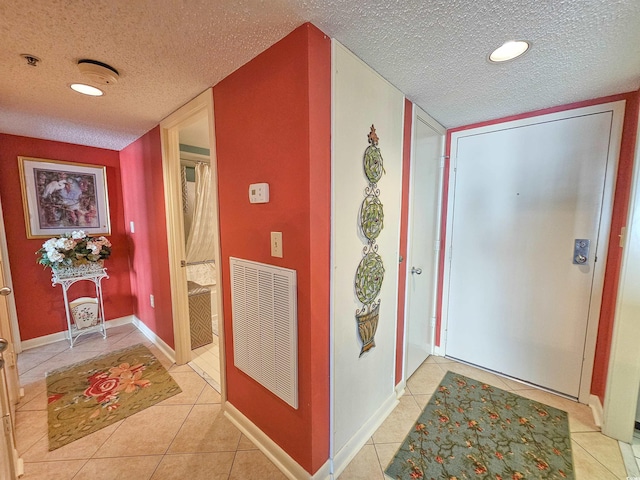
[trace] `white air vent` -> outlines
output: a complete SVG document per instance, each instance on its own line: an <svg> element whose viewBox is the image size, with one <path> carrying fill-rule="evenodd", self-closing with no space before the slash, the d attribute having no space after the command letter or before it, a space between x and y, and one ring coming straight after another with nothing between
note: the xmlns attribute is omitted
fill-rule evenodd
<svg viewBox="0 0 640 480"><path fill-rule="evenodd" d="M296 271L231 257L230 261L231 275L232 316L234 347L234 365L296 409L298 409L297 349Z"/></svg>

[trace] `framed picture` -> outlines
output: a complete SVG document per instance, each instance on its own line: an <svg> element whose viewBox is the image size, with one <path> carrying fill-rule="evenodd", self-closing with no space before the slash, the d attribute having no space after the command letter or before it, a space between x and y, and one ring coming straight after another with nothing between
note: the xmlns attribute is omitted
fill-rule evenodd
<svg viewBox="0 0 640 480"><path fill-rule="evenodd" d="M92 165L19 156L18 160L20 173L27 238L47 238L76 230L82 230L89 234L100 234L107 235L111 234L105 167Z"/></svg>

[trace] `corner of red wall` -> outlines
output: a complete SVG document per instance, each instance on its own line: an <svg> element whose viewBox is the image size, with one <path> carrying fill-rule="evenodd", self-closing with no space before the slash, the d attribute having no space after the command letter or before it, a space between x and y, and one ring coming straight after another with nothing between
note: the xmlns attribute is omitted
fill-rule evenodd
<svg viewBox="0 0 640 480"><path fill-rule="evenodd" d="M214 89L222 264L220 268L224 293L227 397L230 402L283 449L308 472L313 473L326 463L329 455L329 309L331 73L330 39L311 24L303 24L283 39L221 81ZM298 334L299 408L295 410L235 367L233 361L229 260L231 256L284 267L296 270L298 287ZM246 197L247 185L256 182L269 182L271 199L268 204L250 205ZM269 231L282 231L285 256L281 259L270 257Z"/></svg>

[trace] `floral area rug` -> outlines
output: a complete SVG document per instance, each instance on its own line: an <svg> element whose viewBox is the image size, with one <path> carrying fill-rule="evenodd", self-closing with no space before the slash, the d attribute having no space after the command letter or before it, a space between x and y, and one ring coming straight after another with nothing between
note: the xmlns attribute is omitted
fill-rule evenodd
<svg viewBox="0 0 640 480"><path fill-rule="evenodd" d="M550 479L575 479L574 473L567 413L562 411L454 373L448 372L418 419L385 472L392 479L457 480L468 479L497 480Z"/></svg>
<svg viewBox="0 0 640 480"><path fill-rule="evenodd" d="M48 400L48 425L49 451L54 450L80 438L116 422L181 392L181 389L154 355L144 345L136 345L47 373L46 379Z"/></svg>

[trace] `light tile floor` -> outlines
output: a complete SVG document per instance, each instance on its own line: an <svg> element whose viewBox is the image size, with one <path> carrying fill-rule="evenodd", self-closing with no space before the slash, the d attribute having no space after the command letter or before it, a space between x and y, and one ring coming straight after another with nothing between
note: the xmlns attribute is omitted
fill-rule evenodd
<svg viewBox="0 0 640 480"><path fill-rule="evenodd" d="M233 480L246 479L285 480L285 476L221 413L220 395L188 365L172 365L158 349L131 324L109 329L106 341L98 335L82 336L73 349L69 349L68 342L63 341L25 351L18 358L20 378L25 394L17 409L16 424L17 448L25 463L25 480L171 480L175 479L204 480ZM54 451L48 452L45 372L137 343L144 343L165 366L182 389L181 393L139 413Z"/></svg>
<svg viewBox="0 0 640 480"><path fill-rule="evenodd" d="M634 433L632 446L632 450L634 454L637 465L640 470L640 431L635 429Z"/></svg>
<svg viewBox="0 0 640 480"><path fill-rule="evenodd" d="M408 381L405 395L400 398L400 403L339 477L340 480L381 480L385 478L383 472L425 406L446 372L450 370L492 385L547 404L559 408L568 412L576 476L577 480L603 480L626 479L627 477L618 442L601 434L595 424L589 407L537 389L527 385L492 374L476 368L440 357L430 357L418 369Z"/></svg>
<svg viewBox="0 0 640 480"><path fill-rule="evenodd" d="M229 479L284 480L284 476L221 412L220 395L188 365L172 365L160 351L131 324L109 329L106 341L97 335L82 336L71 350L65 340L23 352L18 358L21 383L25 390L25 396L18 406L16 431L19 454L25 460L25 480L148 480L199 479L216 480ZM181 387L183 392L137 414L52 452L48 452L45 372L137 343L143 343L158 357ZM383 471L448 369L567 411L569 416L574 462L578 480L602 480L625 479L626 473L617 442L601 434L595 425L589 407L496 375L440 357L430 357L408 381L406 391L399 404L340 476L340 480L384 480Z"/></svg>
<svg viewBox="0 0 640 480"><path fill-rule="evenodd" d="M219 337L214 334L212 343L203 346L196 349L192 350L192 360L190 364L194 370L202 376L218 391L220 391L220 370L219 347Z"/></svg>

